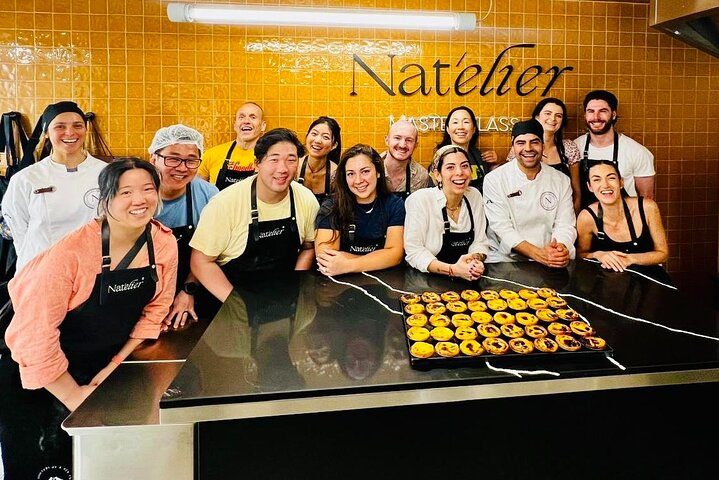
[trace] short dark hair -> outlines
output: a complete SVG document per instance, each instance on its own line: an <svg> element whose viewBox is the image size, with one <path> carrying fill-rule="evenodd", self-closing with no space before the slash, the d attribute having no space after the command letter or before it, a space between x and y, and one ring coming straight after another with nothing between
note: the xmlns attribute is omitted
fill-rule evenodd
<svg viewBox="0 0 719 480"><path fill-rule="evenodd" d="M314 127L320 124L324 124L328 126L331 132L333 141L337 146L327 154L327 159L338 165L342 151L341 134L341 128L336 120L327 116L321 116L313 121L308 128L306 137Z"/></svg>
<svg viewBox="0 0 719 480"><path fill-rule="evenodd" d="M593 90L586 95L583 101L583 106L584 110L586 110L588 103L593 100L602 100L606 102L609 106L612 111L616 111L618 107L618 100L616 96L612 93L606 90Z"/></svg>
<svg viewBox="0 0 719 480"><path fill-rule="evenodd" d="M259 138L254 148L255 163L260 163L265 157L270 148L274 145L283 142L287 142L296 146L297 148L298 157L303 156L305 152L304 147L294 132L285 128L276 128L269 131Z"/></svg>
<svg viewBox="0 0 719 480"><path fill-rule="evenodd" d="M109 203L117 194L119 187L119 182L122 175L129 170L138 169L147 171L150 175L156 190L159 192L160 184L160 176L155 166L137 157L121 157L116 159L111 163L104 167L98 178L99 190L98 214L104 213L109 215ZM161 207L161 198L158 204L158 213Z"/></svg>

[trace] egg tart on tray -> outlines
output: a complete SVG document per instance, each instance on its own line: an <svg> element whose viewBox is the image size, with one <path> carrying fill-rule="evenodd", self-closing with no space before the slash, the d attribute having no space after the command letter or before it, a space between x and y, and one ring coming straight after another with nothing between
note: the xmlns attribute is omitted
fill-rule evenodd
<svg viewBox="0 0 719 480"><path fill-rule="evenodd" d="M492 322L493 318L491 314L487 312L483 311L475 311L471 313L471 317L474 322L484 324Z"/></svg>
<svg viewBox="0 0 719 480"><path fill-rule="evenodd" d="M493 299L487 301L487 305L489 309L496 311L501 311L506 310L508 306L506 301L502 299Z"/></svg>
<svg viewBox="0 0 719 480"><path fill-rule="evenodd" d="M460 350L458 345L456 343L444 341L439 341L435 346L435 350L437 354L443 357L454 357L459 354Z"/></svg>
<svg viewBox="0 0 719 480"><path fill-rule="evenodd" d="M555 341L548 337L542 337L540 338L535 338L534 343L535 346L539 351L547 353L552 353L557 351L559 347Z"/></svg>
<svg viewBox="0 0 719 480"><path fill-rule="evenodd" d="M481 297L480 293L475 290L467 289L468 290L463 290L460 295L462 299L468 302L471 301L476 301L480 299Z"/></svg>
<svg viewBox="0 0 719 480"><path fill-rule="evenodd" d="M448 341L453 338L454 332L450 328L444 327L436 327L431 330L430 334L433 339L437 341Z"/></svg>
<svg viewBox="0 0 719 480"><path fill-rule="evenodd" d="M485 338L482 344L486 351L494 355L500 355L504 354L508 351L509 347L508 343L504 340L500 338Z"/></svg>
<svg viewBox="0 0 719 480"><path fill-rule="evenodd" d="M476 325L477 330L482 336L490 338L501 336L501 332L500 328L493 324L489 323L484 323Z"/></svg>
<svg viewBox="0 0 719 480"><path fill-rule="evenodd" d="M461 353L465 355L475 357L473 356L478 356L484 353L484 349L478 341L473 339L469 340L465 340L460 343L460 349Z"/></svg>
<svg viewBox="0 0 719 480"><path fill-rule="evenodd" d="M595 331L590 325L583 321L575 320L570 323L571 331L580 336L593 336L595 333Z"/></svg>
<svg viewBox="0 0 719 480"><path fill-rule="evenodd" d="M480 294L483 300L488 300L499 299L500 297L498 292L494 290L484 290L480 292Z"/></svg>
<svg viewBox="0 0 719 480"><path fill-rule="evenodd" d="M409 326L414 327L424 327L427 323L428 319L425 314L414 314L407 317L406 322Z"/></svg>
<svg viewBox="0 0 719 480"><path fill-rule="evenodd" d="M556 341L561 348L567 351L571 351L572 352L577 351L581 349L581 345L577 339L572 336L568 335L556 335Z"/></svg>
<svg viewBox="0 0 719 480"><path fill-rule="evenodd" d="M524 354L528 354L534 351L534 344L530 340L523 338L512 338L508 343L511 350L517 353Z"/></svg>
<svg viewBox="0 0 719 480"><path fill-rule="evenodd" d="M514 323L516 317L512 314L507 312L499 311L501 312L496 312L493 316L493 318L496 323L501 325Z"/></svg>
<svg viewBox="0 0 719 480"><path fill-rule="evenodd" d="M400 301L405 304L408 304L417 303L420 301L420 297L418 294L414 293L406 293L400 296Z"/></svg>
<svg viewBox="0 0 719 480"><path fill-rule="evenodd" d="M535 339L539 338L543 338L547 336L548 332L546 328L540 325L528 325L524 327L528 336Z"/></svg>
<svg viewBox="0 0 719 480"><path fill-rule="evenodd" d="M519 312L515 314L515 316L517 322L522 325L533 325L538 323L538 318L534 314L526 312Z"/></svg>
<svg viewBox="0 0 719 480"><path fill-rule="evenodd" d="M525 332L523 328L515 324L511 323L509 324L505 324L500 327L502 334L509 338L518 338L523 336Z"/></svg>
<svg viewBox="0 0 719 480"><path fill-rule="evenodd" d="M415 357L420 358L429 358L433 356L435 352L435 348L432 344L424 342L414 342L410 348L410 354Z"/></svg>
<svg viewBox="0 0 719 480"><path fill-rule="evenodd" d="M471 327L474 322L469 315L460 313L461 314L454 314L451 321L454 326L458 328L461 327Z"/></svg>
<svg viewBox="0 0 719 480"><path fill-rule="evenodd" d="M426 303L432 303L441 301L441 299L440 295L434 292L423 292L421 296L422 301Z"/></svg>
<svg viewBox="0 0 719 480"><path fill-rule="evenodd" d="M459 301L449 301L446 305L447 309L452 312L455 313L461 313L467 310L467 306L465 302L461 301L457 300Z"/></svg>
<svg viewBox="0 0 719 480"><path fill-rule="evenodd" d="M471 327L467 326L465 327L458 327L455 331L455 337L459 340L472 340L477 338L477 331Z"/></svg>
<svg viewBox="0 0 719 480"><path fill-rule="evenodd" d="M430 324L435 327L446 327L450 324L451 320L447 315L441 314L435 314L430 316L429 321Z"/></svg>
<svg viewBox="0 0 719 480"><path fill-rule="evenodd" d="M486 311L487 307L486 303L480 300L477 300L473 301L468 301L467 305L469 310L474 312L475 311Z"/></svg>
<svg viewBox="0 0 719 480"><path fill-rule="evenodd" d="M446 302L453 302L457 301L461 299L460 295L457 292L453 291L448 291L440 294L442 300Z"/></svg>
<svg viewBox="0 0 719 480"><path fill-rule="evenodd" d="M558 322L553 322L548 325L547 329L551 334L556 335L564 335L571 334L571 330L569 326L565 324Z"/></svg>
<svg viewBox="0 0 719 480"><path fill-rule="evenodd" d="M430 336L430 332L427 328L421 327L410 327L407 331L407 336L413 341L423 341L427 340Z"/></svg>
<svg viewBox="0 0 719 480"><path fill-rule="evenodd" d="M406 313L410 314L411 315L417 314L424 313L425 309L424 305L420 303L413 303L411 304L407 304L404 309Z"/></svg>

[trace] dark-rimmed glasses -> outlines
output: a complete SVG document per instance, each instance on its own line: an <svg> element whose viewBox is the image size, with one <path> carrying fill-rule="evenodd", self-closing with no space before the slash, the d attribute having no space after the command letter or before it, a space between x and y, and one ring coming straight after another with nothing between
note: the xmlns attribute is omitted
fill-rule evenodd
<svg viewBox="0 0 719 480"><path fill-rule="evenodd" d="M164 165L168 167L178 167L183 162L187 168L193 170L198 168L201 163L201 159L193 158L182 158L174 156L167 156L157 153L155 154L163 160Z"/></svg>

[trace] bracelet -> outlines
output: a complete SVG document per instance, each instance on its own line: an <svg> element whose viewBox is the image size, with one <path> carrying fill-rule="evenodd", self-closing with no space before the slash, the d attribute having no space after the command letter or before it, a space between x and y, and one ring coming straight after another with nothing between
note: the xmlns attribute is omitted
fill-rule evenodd
<svg viewBox="0 0 719 480"><path fill-rule="evenodd" d="M119 366L120 365L123 363L124 359L119 355L115 355L111 358L110 362L115 364Z"/></svg>
<svg viewBox="0 0 719 480"><path fill-rule="evenodd" d="M454 275L453 270L452 272L452 267L450 264L448 267L448 275L451 277L455 276Z"/></svg>

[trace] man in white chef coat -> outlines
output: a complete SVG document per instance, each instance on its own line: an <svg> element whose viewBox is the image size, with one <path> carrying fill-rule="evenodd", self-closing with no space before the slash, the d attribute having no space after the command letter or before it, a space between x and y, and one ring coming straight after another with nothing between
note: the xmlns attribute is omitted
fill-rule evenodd
<svg viewBox="0 0 719 480"><path fill-rule="evenodd" d="M516 158L488 173L484 181L485 212L488 220L488 236L490 243L490 251L486 262L534 260L552 268L564 268L575 255L574 243L576 239L575 216L573 208L571 183L567 176L542 162L543 144L543 127L535 119L515 123L512 129L512 148Z"/></svg>

